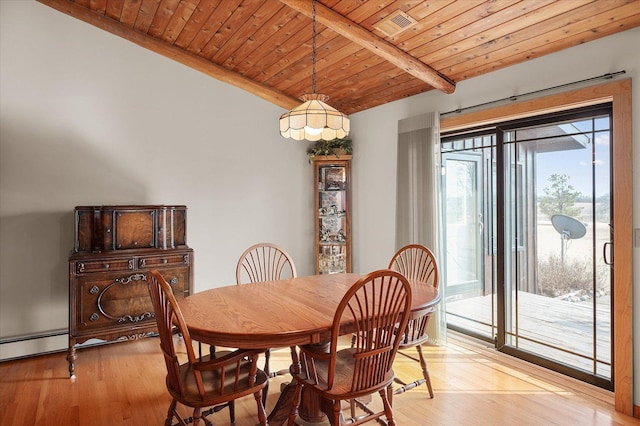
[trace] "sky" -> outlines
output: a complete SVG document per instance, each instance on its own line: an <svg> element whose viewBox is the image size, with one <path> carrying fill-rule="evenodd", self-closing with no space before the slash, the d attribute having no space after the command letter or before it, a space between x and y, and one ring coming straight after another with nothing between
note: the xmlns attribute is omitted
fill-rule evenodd
<svg viewBox="0 0 640 426"><path fill-rule="evenodd" d="M596 198L609 193L610 189L610 133L606 131L587 133L588 142L584 149L575 149L560 151L540 153L536 155L536 173L538 196L544 195L543 189L550 186L549 177L553 174L565 174L569 176L569 183L578 191L587 196L591 195L593 173L595 173ZM592 141L595 141L595 161L592 161ZM579 123L571 123L582 127L586 127L583 121ZM596 123L596 129L602 127ZM584 131L589 129L580 129Z"/></svg>

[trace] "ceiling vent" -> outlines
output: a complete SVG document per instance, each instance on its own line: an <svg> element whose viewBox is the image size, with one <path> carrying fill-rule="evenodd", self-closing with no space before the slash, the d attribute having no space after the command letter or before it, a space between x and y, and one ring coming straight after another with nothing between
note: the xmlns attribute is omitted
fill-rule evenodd
<svg viewBox="0 0 640 426"><path fill-rule="evenodd" d="M416 20L400 10L397 10L376 24L375 28L382 32L389 37L393 37L417 23Z"/></svg>

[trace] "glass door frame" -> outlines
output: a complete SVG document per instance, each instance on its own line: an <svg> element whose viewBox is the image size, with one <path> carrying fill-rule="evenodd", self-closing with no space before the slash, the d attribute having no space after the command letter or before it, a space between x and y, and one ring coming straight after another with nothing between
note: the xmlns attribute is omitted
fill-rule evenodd
<svg viewBox="0 0 640 426"><path fill-rule="evenodd" d="M521 101L515 101L460 114L456 113L441 115L440 124L440 132L450 132L466 128L485 126L491 123L528 116L540 115L552 111L559 111L582 106L613 102L613 139L612 143L613 185L618 191L613 207L614 224L617 228L623 230L632 230L633 189L632 122L632 83L630 78L615 80ZM633 395L634 381L633 367L634 363L633 326L633 273L632 268L634 256L631 238L615 238L613 244L614 258L614 283L613 287L614 319L614 399L616 411L632 416L634 412L634 399Z"/></svg>
<svg viewBox="0 0 640 426"><path fill-rule="evenodd" d="M509 332L514 319L510 316L513 311L511 293L515 290L507 286L508 274L513 275L513 269L518 267L512 259L511 253L510 232L517 232L507 229L507 215L513 207L511 198L507 199L506 195L513 198L517 198L518 182L513 188L507 180L506 169L513 167L512 161L505 155L509 144L518 142L504 140L504 135L513 130L524 127L539 126L550 124L554 121L575 120L596 115L605 114L612 116L612 106L608 104L601 104L557 113L554 113L502 123L496 126L497 182L503 184L503 191L497 191L497 210L498 214L497 227L497 238L498 251L503 256L497 256L498 266L497 282L498 301L497 306L498 332L496 338L496 349L542 366L609 390L613 390L613 367L611 373L611 379L604 378L547 358L542 357L530 352L520 349L510 342L519 337L519 333L516 329L516 334ZM613 340L613 303L611 303L611 353L614 353ZM611 270L611 288L613 285L614 271ZM613 201L615 197L611 184L610 193ZM516 181L518 177L516 172Z"/></svg>
<svg viewBox="0 0 640 426"><path fill-rule="evenodd" d="M506 220L511 220L508 215L517 194L516 189L518 182L513 185L505 180L509 177L505 170L514 166L505 155L507 147L502 137L511 130L525 126L534 126L540 123L549 124L555 121L578 118L603 113L611 114L611 106L600 105L581 109L502 123L492 128L486 128L481 132L465 132L463 137L468 139L472 135L494 133L495 138L496 178L497 183L502 182L502 190L495 191L496 203L496 249L502 255L496 256L496 277L497 307L496 311L497 332L494 337L497 349L543 366L597 385L609 390L613 390L613 380L585 373L578 369L534 354L520 349L510 343L519 336L509 332L513 327L508 327L513 319L509 313L513 312L512 307L511 290L506 287L507 274L511 274L516 265L512 257L512 250L518 251L518 247L511 247L513 238L506 239L508 230L516 227L508 227ZM444 168L446 158L460 156L460 152L455 151L448 153L443 151L442 162ZM613 333L613 323L609 334ZM485 222L492 221L488 217ZM611 350L613 354L613 338ZM494 190L488 188L489 193ZM493 247L486 247L490 251ZM613 318L613 306L611 310ZM518 245L523 242L518 241Z"/></svg>

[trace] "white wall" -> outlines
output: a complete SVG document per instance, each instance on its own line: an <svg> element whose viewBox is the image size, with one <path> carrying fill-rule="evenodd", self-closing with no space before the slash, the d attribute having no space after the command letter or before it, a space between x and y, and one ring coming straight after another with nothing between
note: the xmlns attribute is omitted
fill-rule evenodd
<svg viewBox="0 0 640 426"><path fill-rule="evenodd" d="M285 111L267 102L34 1L0 1L0 338L68 328L68 256L73 246L73 208L78 205L131 204L185 204L188 208L188 242L195 252L195 291L235 283L235 265L241 252L252 243L271 240L290 251L300 274L313 274L313 171L306 158L307 143L283 139L278 132L278 117ZM65 348L66 336L51 342L32 342L28 348L16 348L14 344L0 345L0 360L25 353Z"/></svg>
<svg viewBox="0 0 640 426"><path fill-rule="evenodd" d="M633 164L635 168L633 179L633 228L640 228L640 55L637 50L640 43L640 27L585 44L486 75L458 83L455 94L449 95L434 91L378 107L353 115L352 120L352 133L354 140L354 214L353 218L354 264L357 270L365 271L384 266L394 251L395 189L395 164L398 120L431 111L446 112L564 84L622 70L627 71L621 78L633 78ZM634 364L640 366L640 320L640 316L636 308L634 314ZM640 248L634 248L633 265L634 289L640 287ZM640 404L640 372L636 371L634 383L635 404ZM640 306L640 290L634 293L634 307ZM618 236L626 235L630 238L632 230L616 230Z"/></svg>
<svg viewBox="0 0 640 426"><path fill-rule="evenodd" d="M273 241L285 247L293 256L300 274L313 273L312 170L306 162L306 144L284 140L277 134L277 121L282 109L31 0L1 0L0 5L0 338L67 328L68 291L67 258L73 243L73 207L77 205L120 204L186 204L188 208L188 243L195 251L195 290L232 283L236 259L245 247L260 240ZM640 55L634 54L640 41L638 28L460 83L452 96L434 91L353 115L354 271L366 272L386 265L394 250L395 164L398 120L428 111L443 112L620 70L638 82L640 75ZM0 359L27 353L65 348L65 339L14 349L0 344ZM640 165L640 82L633 86L634 127L634 165ZM640 173L634 173L634 228L640 228ZM640 286L640 249L634 250L634 283ZM640 396L640 379L636 379L635 394ZM634 306L640 306L640 294L634 295ZM635 315L636 330L640 330L640 319ZM640 350L636 350L636 362L640 364Z"/></svg>

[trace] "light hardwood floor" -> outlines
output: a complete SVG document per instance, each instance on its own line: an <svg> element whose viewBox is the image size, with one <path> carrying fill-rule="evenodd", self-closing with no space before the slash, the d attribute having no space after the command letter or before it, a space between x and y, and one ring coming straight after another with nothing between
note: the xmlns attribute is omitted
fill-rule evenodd
<svg viewBox="0 0 640 426"><path fill-rule="evenodd" d="M446 347L425 348L436 398L429 400L425 385L395 396L393 406L398 425L555 425L640 425L640 420L614 412L612 394L520 361L451 333ZM77 380L68 379L67 363L62 353L0 363L0 426L42 425L86 425L163 425L170 399L164 386L165 369L156 337L138 341L117 343L79 350L76 366ZM252 396L236 402L236 426L253 426L257 424L255 402ZM399 354L395 364L396 375L409 381L421 376L418 364L405 356ZM272 370L287 367L290 357L288 350L277 350L272 355ZM272 408L277 398L279 384L286 381L287 375L275 378L270 388L267 410ZM229 424L228 412L224 410L209 417L218 425ZM408 356L416 351L407 351ZM375 396L372 405L378 402Z"/></svg>

